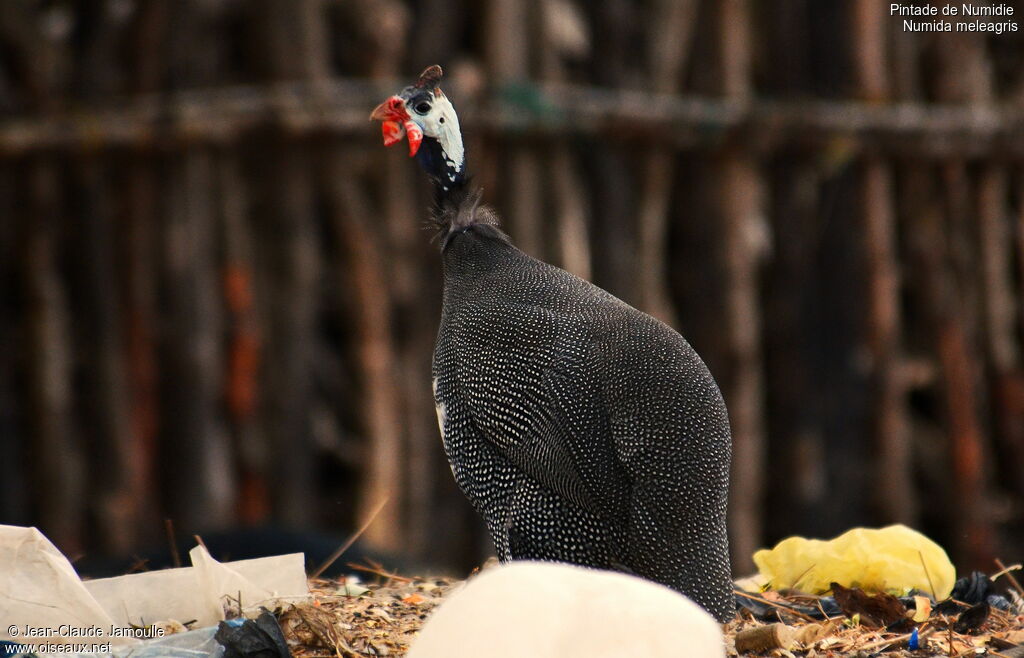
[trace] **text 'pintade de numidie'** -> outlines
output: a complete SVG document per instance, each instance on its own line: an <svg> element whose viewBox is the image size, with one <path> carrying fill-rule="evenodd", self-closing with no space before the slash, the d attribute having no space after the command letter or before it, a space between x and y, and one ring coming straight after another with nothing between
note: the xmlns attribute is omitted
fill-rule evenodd
<svg viewBox="0 0 1024 658"><path fill-rule="evenodd" d="M981 32L997 34L1019 31L1016 20L1005 20L1014 15L1015 11L1013 6L1004 3L996 4L949 3L944 6L890 3L890 15L902 18L902 27L905 32Z"/></svg>

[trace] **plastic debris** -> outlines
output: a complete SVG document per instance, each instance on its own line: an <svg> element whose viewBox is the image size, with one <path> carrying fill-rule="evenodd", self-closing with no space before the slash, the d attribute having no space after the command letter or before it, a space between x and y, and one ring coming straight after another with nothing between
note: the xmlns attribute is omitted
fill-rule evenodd
<svg viewBox="0 0 1024 658"><path fill-rule="evenodd" d="M779 542L774 548L757 551L753 558L762 576L768 580L771 589L794 589L819 594L829 590L833 581L845 587L857 587L870 592L886 592L902 596L915 589L941 599L948 597L954 585L955 570L944 550L925 536L903 525L894 525L881 529L855 528L829 541L792 537Z"/></svg>
<svg viewBox="0 0 1024 658"><path fill-rule="evenodd" d="M968 575L957 580L950 595L952 599L972 606L984 602L988 603L992 607L999 610L1008 611L1012 609L1012 603L1003 595L994 593L992 581L989 576L979 571L975 571Z"/></svg>
<svg viewBox="0 0 1024 658"><path fill-rule="evenodd" d="M228 622L221 622L214 638L225 647L224 658L290 658L291 654L277 619L265 608L256 620L246 620L239 625Z"/></svg>
<svg viewBox="0 0 1024 658"><path fill-rule="evenodd" d="M996 609L1009 612L1013 609L1013 606L1009 599L1004 596L996 594L991 594L986 597L986 602L991 606Z"/></svg>
<svg viewBox="0 0 1024 658"><path fill-rule="evenodd" d="M111 653L112 658L219 658L224 655L224 649L214 638L217 628L213 626L145 641L136 645L122 648Z"/></svg>
<svg viewBox="0 0 1024 658"><path fill-rule="evenodd" d="M914 651L920 649L919 642L919 628L914 628L908 641L908 646L909 650Z"/></svg>
<svg viewBox="0 0 1024 658"><path fill-rule="evenodd" d="M958 601L972 605L979 603L985 600L991 591L992 585L991 581L987 575L979 571L974 571L967 576L959 578L955 583L950 596Z"/></svg>
<svg viewBox="0 0 1024 658"><path fill-rule="evenodd" d="M0 629L0 640L23 641L27 629L59 628L63 624L72 624L80 628L110 628L114 623L113 618L88 590L64 555L38 529L10 526L0 526L0 619L5 622ZM128 643L125 638L111 638L111 644Z"/></svg>
<svg viewBox="0 0 1024 658"><path fill-rule="evenodd" d="M225 606L239 612L309 599L302 553L224 563L214 560L201 545L189 552L193 566L82 582L64 555L35 528L0 525L0 618L6 622L0 629L0 639L33 644L33 638L57 644L66 639L86 639L101 645L108 643L113 654L123 647L139 647L143 641L165 640L173 644L171 630L182 624L158 624L159 620L176 620L202 627L212 626L225 617Z"/></svg>

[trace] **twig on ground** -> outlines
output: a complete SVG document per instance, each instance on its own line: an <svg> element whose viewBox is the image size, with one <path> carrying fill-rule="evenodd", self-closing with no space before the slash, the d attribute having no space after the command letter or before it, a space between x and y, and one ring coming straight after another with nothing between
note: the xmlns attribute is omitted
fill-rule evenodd
<svg viewBox="0 0 1024 658"><path fill-rule="evenodd" d="M309 576L312 578L317 578L328 568L346 551L354 544L357 540L370 526L387 503L388 499L384 498L373 510L363 525L359 528L330 556Z"/></svg>
<svg viewBox="0 0 1024 658"><path fill-rule="evenodd" d="M1014 576L1012 573L1013 570L1020 569L1020 565L1014 565L1010 567L1006 567L998 557L994 560L1000 571L996 574L991 577L993 581L1001 575L1006 575L1017 591L1022 596L1024 596L1024 589Z"/></svg>
<svg viewBox="0 0 1024 658"><path fill-rule="evenodd" d="M810 622L815 622L815 619L786 605L777 603L741 590L734 590L734 594L742 596L746 598L778 608L787 612L795 616Z"/></svg>

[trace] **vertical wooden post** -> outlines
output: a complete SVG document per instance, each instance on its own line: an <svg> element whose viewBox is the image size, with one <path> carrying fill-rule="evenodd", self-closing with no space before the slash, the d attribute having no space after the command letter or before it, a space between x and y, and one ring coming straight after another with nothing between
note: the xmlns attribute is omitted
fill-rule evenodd
<svg viewBox="0 0 1024 658"><path fill-rule="evenodd" d="M210 183L214 174L212 158L208 152L195 150L175 162L165 194L165 219L161 241L163 246L162 277L166 313L161 370L164 400L160 459L169 515L183 532L197 532L229 523L233 515L235 489L229 444L219 407L223 388L222 320L213 201Z"/></svg>
<svg viewBox="0 0 1024 658"><path fill-rule="evenodd" d="M339 279L351 302L350 321L361 384L362 425L369 438L368 465L359 491L357 521L361 524L386 500L364 535L365 542L384 550L422 555L430 543L430 491L437 471L439 446L434 440L433 406L430 397L429 353L432 343L423 339L425 319L420 290L424 280L417 273L421 218L412 215L425 207L416 201L415 169L401 152L380 153L374 162L403 160L388 168L387 191L381 204L374 205L364 190L352 183L362 172L353 157L345 154L342 143L334 143L325 158L323 187L329 203L335 246L340 257L350 271ZM379 53L370 76L390 80L403 76L402 65L411 35L406 31L392 37L391 52ZM374 10L394 16L405 8L402 4L380 3ZM405 24L392 19L392 26ZM393 261L390 271L383 264Z"/></svg>
<svg viewBox="0 0 1024 658"><path fill-rule="evenodd" d="M125 301L124 332L126 339L127 431L130 438L126 458L130 491L141 510L163 510L157 504L163 483L157 478L160 395L158 363L157 309L160 251L158 247L159 189L154 160L141 155L129 158L125 178L126 198L119 232L122 236L122 253L121 264L124 269L121 293ZM151 539L157 536L162 518L161 513L144 514L142 536Z"/></svg>
<svg viewBox="0 0 1024 658"><path fill-rule="evenodd" d="M160 281L162 322L160 371L162 400L159 462L167 511L181 532L195 532L228 524L233 517L235 488L231 449L221 409L223 385L223 310L219 277L219 245L213 184L215 171L212 154L208 146L196 145L168 158L168 183L161 188ZM168 35L170 86L177 89L212 83L217 78L218 44L212 27L213 17L195 0L176 5Z"/></svg>
<svg viewBox="0 0 1024 658"><path fill-rule="evenodd" d="M560 139L551 149L551 156L547 161L552 208L555 217L558 248L557 255L551 253L552 261L568 271L587 280L591 279L591 261L590 234L585 182L581 176L572 145ZM543 17L538 32L540 71L539 77L549 83L566 81L567 71L554 32L554 26L548 12L552 11L552 6L542 4L539 11Z"/></svg>
<svg viewBox="0 0 1024 658"><path fill-rule="evenodd" d="M643 163L642 189L638 214L637 269L636 276L640 282L638 306L670 325L676 325L676 312L668 288L668 227L675 174L675 154L672 149L653 145ZM650 17L650 36L648 60L651 72L651 91L668 94L677 92L689 58L689 51L695 29L697 2L693 0L662 0L656 3Z"/></svg>
<svg viewBox="0 0 1024 658"><path fill-rule="evenodd" d="M77 293L76 315L86 392L82 399L87 427L85 431L90 448L90 475L88 489L94 508L100 546L116 553L127 553L135 544L143 511L131 487L130 468L127 462L130 452L127 418L127 392L124 385L125 374L121 314L117 284L112 203L104 179L104 168L97 157L88 157L76 162L81 211L77 235L80 248L75 263L79 274L73 287Z"/></svg>
<svg viewBox="0 0 1024 658"><path fill-rule="evenodd" d="M762 542L762 510L765 462L763 368L761 348L761 322L759 297L760 265L763 250L764 218L763 186L757 164L752 155L737 148L728 148L716 157L714 166L717 186L716 200L722 214L721 262L725 279L725 330L728 334L729 372L722 378L733 434L733 462L729 518L734 569L741 572L752 568L751 556ZM737 102L749 99L753 92L751 74L751 9L749 0L723 0L719 5L716 25L720 62L719 93Z"/></svg>
<svg viewBox="0 0 1024 658"><path fill-rule="evenodd" d="M982 303L978 277L973 272L977 249L968 248L977 235L972 227L978 210L993 211L978 204L972 192L967 162L960 158L952 158L940 166L947 214L945 226L932 248L940 247L939 259L932 282L933 308L936 319L936 350L942 373L942 393L950 443L954 497L954 518L959 532L954 550L958 563L980 569L995 556L995 532L986 485L989 460L983 421L980 415L982 402L987 396L986 381L982 374L983 361L977 348ZM937 35L935 71L932 77L936 97L945 102L975 105L991 103L994 96L991 64L987 56L984 34L942 34ZM992 185L996 171L990 168L984 174Z"/></svg>
<svg viewBox="0 0 1024 658"><path fill-rule="evenodd" d="M861 210L864 222L864 247L868 294L868 302L866 346L870 357L874 443L878 447L875 477L875 505L880 511L884 523L914 523L917 517L917 508L909 422L906 415L907 389L901 359L900 283L894 224L892 173L888 165L876 156L868 156L861 169Z"/></svg>
<svg viewBox="0 0 1024 658"><path fill-rule="evenodd" d="M799 152L778 154L770 163L768 178L771 191L768 207L772 218L773 249L764 274L764 304L765 388L770 410L767 421L768 442L766 459L773 471L786 473L788 477L776 479L766 492L765 533L772 538L795 534L822 536L834 530L833 522L820 513L830 494L826 449L828 437L823 426L822 406L811 392L824 388L816 375L815 314L820 287L811 284L818 276L816 255L820 248L823 177L822 169ZM805 42L806 36L790 33L797 43Z"/></svg>
<svg viewBox="0 0 1024 658"><path fill-rule="evenodd" d="M60 247L61 181L54 163L41 157L30 162L27 171L28 199L26 221L29 226L23 260L27 314L25 325L28 354L30 425L33 437L29 458L33 497L33 516L38 526L65 554L73 554L83 547L83 536L85 480L84 455L73 421L71 382L72 355L70 320L66 289L59 272Z"/></svg>
<svg viewBox="0 0 1024 658"><path fill-rule="evenodd" d="M591 265L593 282L626 301L635 304L640 295L635 267L636 243L636 186L633 167L624 149L617 144L598 139L587 144L587 157L580 163L587 186L592 210L591 245L593 257ZM589 59L589 76L592 83L615 88L626 87L636 79L630 69L636 15L635 4L629 0L607 0L583 4L590 19L591 39L595 46Z"/></svg>
<svg viewBox="0 0 1024 658"><path fill-rule="evenodd" d="M989 364L997 377L1005 375L1018 365L1020 353L1016 333L1016 321L1018 301L1013 289L1013 279L1011 268L1012 243L1009 219L1007 171L1000 165L992 164L983 168L978 178L977 211L981 273L982 303L985 320L985 341Z"/></svg>
<svg viewBox="0 0 1024 658"><path fill-rule="evenodd" d="M354 180L353 170L340 154L333 154L326 161L325 174L330 214L338 252L349 267L340 284L347 289L354 302L353 331L359 370L363 378L361 402L365 409L363 417L371 441L365 480L360 493L360 515L363 519L382 502L387 501L364 535L366 541L383 550L400 551L405 537L401 523L404 492L402 454L402 434L399 389L395 378L396 366L393 344L390 289L383 263L387 261L381 248L379 234L373 226L375 212L372 205Z"/></svg>
<svg viewBox="0 0 1024 658"><path fill-rule="evenodd" d="M733 464L729 515L734 569L742 571L750 568L753 553L762 543L762 508L765 470L763 366L760 341L760 306L758 302L759 264L759 245L752 237L762 219L763 206L762 185L756 166L747 156L726 153L716 164L719 188L718 201L724 219L722 247L727 284L725 310L730 352L730 369L723 381L733 435Z"/></svg>
<svg viewBox="0 0 1024 658"><path fill-rule="evenodd" d="M261 409L268 434L271 496L275 520L290 524L310 523L315 513L312 474L314 469L311 418L313 387L309 375L315 358L316 320L319 303L319 255L315 192L308 146L285 132L272 131L265 137L260 173L271 181L263 193L259 258L266 268L266 357L263 362L264 388L261 392ZM261 33L253 46L266 54L264 75L271 84L305 81L315 83L324 79L330 73L322 0L303 0L288 3L260 0L254 12Z"/></svg>
<svg viewBox="0 0 1024 658"><path fill-rule="evenodd" d="M267 521L271 510L270 471L273 467L270 458L266 433L258 431L258 413L260 406L260 368L263 362L264 332L258 310L264 290L257 290L254 238L247 191L240 164L234 153L216 153L216 173L219 202L218 214L222 231L224 260L221 273L227 338L224 389L225 411L234 448L235 464L239 488L236 507L240 523L255 524Z"/></svg>
<svg viewBox="0 0 1024 658"><path fill-rule="evenodd" d="M888 45L888 25L893 22L889 14L887 6L877 0L853 0L849 22L852 32L854 79L857 97L870 101L882 101L890 97Z"/></svg>
<svg viewBox="0 0 1024 658"><path fill-rule="evenodd" d="M1017 265L1015 273L1018 281L1024 282L1024 171L1018 168L1014 171L1013 181L1017 194L1017 207L1013 219L1014 234L1015 238L1013 245L1015 260ZM1018 306L1017 323L1024 327L1024 302Z"/></svg>
<svg viewBox="0 0 1024 658"><path fill-rule="evenodd" d="M527 0L491 0L487 3L485 37L487 66L494 89L500 92L518 84L527 84L531 73L530 60L531 49L537 44L533 39L538 3ZM508 200L508 212L512 233L519 247L527 253L542 258L546 257L542 220L544 207L542 196L540 162L533 150L521 144L507 144L507 166L509 190L504 198Z"/></svg>
<svg viewBox="0 0 1024 658"><path fill-rule="evenodd" d="M984 512L984 451L982 447L983 434L977 416L977 375L959 305L956 283L950 271L948 249L948 236L944 235L941 198L937 192L932 172L916 169L910 171L903 183L903 207L908 209L908 247L911 269L931 333L935 354L941 370L938 393L948 438L952 485L949 497L953 519L952 527L956 528L954 552L958 561L980 567L985 554L991 555L993 535L990 520Z"/></svg>
<svg viewBox="0 0 1024 658"><path fill-rule="evenodd" d="M990 408L992 417L991 430L995 440L993 448L1000 457L994 471L1002 474L1011 491L1024 496L1024 378L1018 334L1018 318L1024 316L1024 306L1015 285L1012 262L1015 253L1019 259L1024 253L1014 243L1012 225L1014 220L1009 203L1010 174L1004 165L992 163L983 167L978 177L977 220L985 345L991 394ZM1024 258L1018 265L1024 268ZM1017 239L1024 240L1023 232Z"/></svg>
<svg viewBox="0 0 1024 658"><path fill-rule="evenodd" d="M117 231L120 236L121 295L124 300L123 323L126 362L127 445L125 459L127 485L138 509L143 511L137 533L140 542L148 543L163 535L162 521L165 511L158 503L163 487L158 475L160 401L158 343L158 289L160 254L158 235L160 188L157 170L157 158L144 152L128 153L123 163L124 196ZM168 64L168 32L171 0L142 0L134 13L125 44L133 55L127 64L126 85L129 93L153 93L160 89Z"/></svg>
<svg viewBox="0 0 1024 658"><path fill-rule="evenodd" d="M1012 492L1019 496L1024 496L1024 368L1020 362L1020 343L1014 339L1012 346L996 348L1006 353L1001 358L1014 363L1010 370L997 375L994 386L993 405L996 415L996 429L1002 452L998 469ZM1021 300L1021 290L1024 285L1024 181L1018 169L1006 174L1008 187L1014 188L1016 205L1013 209L1005 208L1007 226L988 231L984 242L992 244L983 247L986 251L1008 249L1010 253L996 256L996 260L1007 259L1016 262L1016 267L1009 270L1009 263L1005 261L986 276L1005 277L1003 286L1009 283L1012 303L1015 311L996 320L997 331L1006 331L1008 326L1024 326L1024 304ZM980 210L985 214L992 213L994 219L998 217L1000 200L994 197L991 202L997 206L991 210ZM1015 295L1012 286L1015 279L1018 283ZM987 194L999 197L991 188ZM998 236L1004 230L1013 235ZM1010 355L1015 352L1015 357L1011 360Z"/></svg>
<svg viewBox="0 0 1024 658"><path fill-rule="evenodd" d="M0 478L0 519L7 523L24 525L30 523L31 516L29 511L30 475L26 466L29 447L29 434L26 427L26 364L22 354L27 336L24 324L23 300L25 296L20 293L25 268L20 255L26 246L21 236L27 229L19 219L22 215L18 210L18 180L13 163L0 163L0 217L6 217L8 221L0 221L0 438L0 463L10 465L6 478Z"/></svg>
<svg viewBox="0 0 1024 658"><path fill-rule="evenodd" d="M875 154L868 154L860 166L860 211L863 223L862 242L867 291L868 311L864 329L865 346L869 356L872 441L877 448L877 465L874 475L874 504L884 523L914 523L917 505L913 477L910 425L906 414L907 390L901 362L900 284L893 200L892 172L887 162ZM888 46L888 25L890 18L886 7L876 0L857 0L851 7L850 23L852 31L853 70L857 96L864 100L878 102L886 100L890 94Z"/></svg>

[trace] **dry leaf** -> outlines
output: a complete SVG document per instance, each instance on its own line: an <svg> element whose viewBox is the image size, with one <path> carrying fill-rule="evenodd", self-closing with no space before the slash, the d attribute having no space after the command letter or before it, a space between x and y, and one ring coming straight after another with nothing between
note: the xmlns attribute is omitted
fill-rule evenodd
<svg viewBox="0 0 1024 658"><path fill-rule="evenodd" d="M971 633L978 629L986 622L990 615L991 611L991 606L986 602L982 602L964 611L953 624L953 630L958 633L964 634Z"/></svg>
<svg viewBox="0 0 1024 658"><path fill-rule="evenodd" d="M894 596L884 593L869 595L858 588L846 588L833 581L831 588L836 601L845 614L852 618L859 613L862 623L868 626L875 627L886 626L905 617L907 613L906 607Z"/></svg>
<svg viewBox="0 0 1024 658"><path fill-rule="evenodd" d="M830 629L820 624L812 623L799 628L797 631L796 639L803 647L809 647L827 635Z"/></svg>
<svg viewBox="0 0 1024 658"><path fill-rule="evenodd" d="M1015 630L1011 630L1004 635L1001 638L1010 643L1017 645L1024 644L1024 629L1019 629Z"/></svg>
<svg viewBox="0 0 1024 658"><path fill-rule="evenodd" d="M915 595L914 598L916 606L914 614L912 618L915 622L921 623L926 621L930 618L932 609L930 599L924 596Z"/></svg>

